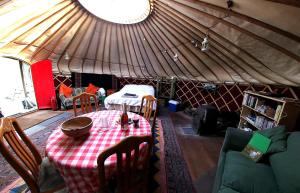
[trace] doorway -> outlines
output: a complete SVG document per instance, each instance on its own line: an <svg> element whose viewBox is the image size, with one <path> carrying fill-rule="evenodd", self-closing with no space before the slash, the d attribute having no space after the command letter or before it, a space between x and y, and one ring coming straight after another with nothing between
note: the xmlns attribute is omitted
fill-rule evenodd
<svg viewBox="0 0 300 193"><path fill-rule="evenodd" d="M13 115L26 113L30 111L36 110L37 108L34 90L32 80L30 65L22 61L16 59L0 57L0 91L1 89L0 96L0 110L4 116L9 116Z"/></svg>

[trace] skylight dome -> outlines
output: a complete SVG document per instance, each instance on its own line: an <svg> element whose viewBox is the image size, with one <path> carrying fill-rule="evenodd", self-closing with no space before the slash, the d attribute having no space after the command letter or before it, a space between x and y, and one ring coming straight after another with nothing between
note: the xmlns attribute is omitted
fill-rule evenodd
<svg viewBox="0 0 300 193"><path fill-rule="evenodd" d="M151 5L151 0L79 0L80 4L84 7L90 12L96 16L102 19L112 22L122 24L131 24L140 22L147 18L151 11L152 6Z"/></svg>

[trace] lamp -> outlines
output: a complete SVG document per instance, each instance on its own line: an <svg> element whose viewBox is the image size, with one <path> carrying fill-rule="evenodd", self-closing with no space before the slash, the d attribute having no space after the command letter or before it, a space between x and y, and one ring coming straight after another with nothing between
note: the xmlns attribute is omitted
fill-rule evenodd
<svg viewBox="0 0 300 193"><path fill-rule="evenodd" d="M228 9L231 9L232 8L234 3L233 4L233 0L227 0L227 5Z"/></svg>
<svg viewBox="0 0 300 193"><path fill-rule="evenodd" d="M198 46L198 41L194 39L192 39L191 42L193 46L197 48Z"/></svg>
<svg viewBox="0 0 300 193"><path fill-rule="evenodd" d="M209 46L208 35L206 35L206 38L205 36L202 42L202 44L201 51L204 52L205 52L209 50Z"/></svg>
<svg viewBox="0 0 300 193"><path fill-rule="evenodd" d="M173 59L175 62L178 61L178 56L176 52L175 55L174 54Z"/></svg>
<svg viewBox="0 0 300 193"><path fill-rule="evenodd" d="M208 29L206 35L203 40L202 42L201 51L204 52L208 51L209 49L209 39L208 41L209 31L213 29L220 21L221 20L222 20L230 16L228 12L224 17L220 18L219 17L217 21L216 19L216 21L212 26L208 27ZM233 0L227 0L227 6L229 12L233 6ZM192 39L192 43L196 48L197 46L197 42L193 40Z"/></svg>

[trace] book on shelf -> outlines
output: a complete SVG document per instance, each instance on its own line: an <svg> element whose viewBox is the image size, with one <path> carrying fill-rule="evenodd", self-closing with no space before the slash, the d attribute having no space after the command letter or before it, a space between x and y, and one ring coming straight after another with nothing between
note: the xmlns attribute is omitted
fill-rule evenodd
<svg viewBox="0 0 300 193"><path fill-rule="evenodd" d="M244 96L243 100L242 105L247 105L247 101L249 96L249 94L245 93Z"/></svg>
<svg viewBox="0 0 300 193"><path fill-rule="evenodd" d="M274 121L271 121L266 118L263 116L256 116L254 123L255 126L263 130L266 129L274 127L275 125Z"/></svg>
<svg viewBox="0 0 300 193"><path fill-rule="evenodd" d="M254 125L255 125L255 123L250 117L246 117L246 120L250 123Z"/></svg>
<svg viewBox="0 0 300 193"><path fill-rule="evenodd" d="M248 95L244 98L245 100L244 99L243 104L252 108L256 108L255 107L258 100L257 97L251 96L252 95Z"/></svg>

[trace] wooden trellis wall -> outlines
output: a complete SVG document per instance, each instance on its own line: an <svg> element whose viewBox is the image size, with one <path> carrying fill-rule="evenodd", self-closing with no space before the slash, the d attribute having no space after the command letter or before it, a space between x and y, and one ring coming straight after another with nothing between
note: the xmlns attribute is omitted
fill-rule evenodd
<svg viewBox="0 0 300 193"><path fill-rule="evenodd" d="M271 92L278 91L276 92L282 94L286 97L296 99L300 99L300 88L294 87L288 87L268 85L262 85L240 84L237 83L233 84L217 84L217 92L213 92L207 91L204 87L204 83L194 81L178 80L176 83L175 95L174 99L180 101L184 107L197 107L202 104L212 104L216 106L220 111L235 111L240 110L242 102L243 96L243 91L247 90ZM151 85L156 88L156 80L152 79L121 78L118 78L120 88L127 84L142 84ZM57 91L61 82L71 87L72 82L70 77L66 77L61 75L54 75L54 83ZM170 84L163 84L162 82L161 89L162 95L168 96L170 91Z"/></svg>
<svg viewBox="0 0 300 193"><path fill-rule="evenodd" d="M154 87L156 87L156 80L152 79L145 79L129 78L118 78L120 84L120 88L124 87L127 84L141 84L150 85Z"/></svg>
<svg viewBox="0 0 300 193"><path fill-rule="evenodd" d="M72 81L70 76L65 76L57 74L54 74L53 76L54 84L56 91L59 89L60 83L64 83L67 86L72 87Z"/></svg>
<svg viewBox="0 0 300 193"><path fill-rule="evenodd" d="M240 84L237 83L233 84L217 84L217 92L211 92L206 90L203 83L196 81L192 81L180 80L176 82L175 97L174 99L180 101L186 107L197 107L202 104L212 104L216 106L220 111L235 111L240 110L242 102L243 96L243 91L247 90L271 92L278 91L276 92L282 94L286 97L297 99L300 99L300 88L292 87L288 87L268 85L262 85ZM147 84L156 87L156 81L152 79L145 79L123 78L119 78L120 84L120 88L127 84ZM162 85L163 91L168 92L169 85Z"/></svg>

